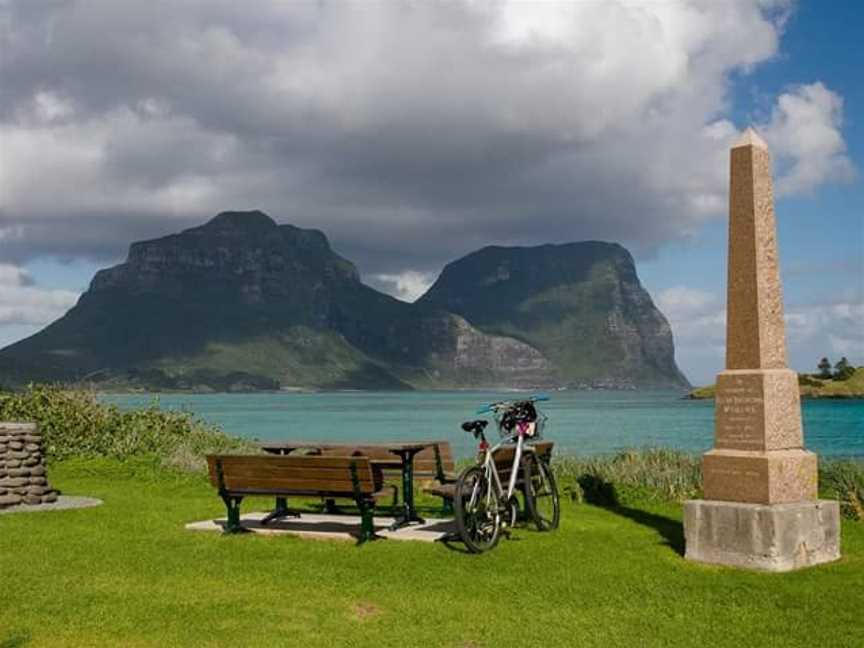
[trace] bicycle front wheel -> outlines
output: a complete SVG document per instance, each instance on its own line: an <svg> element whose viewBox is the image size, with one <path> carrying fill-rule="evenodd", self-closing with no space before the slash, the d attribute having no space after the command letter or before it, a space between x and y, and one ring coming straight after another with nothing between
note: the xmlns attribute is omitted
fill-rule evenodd
<svg viewBox="0 0 864 648"><path fill-rule="evenodd" d="M560 500L556 482L551 467L534 453L530 453L525 456L524 465L526 479L525 496L526 508L539 531L555 530L558 526L560 519Z"/></svg>
<svg viewBox="0 0 864 648"><path fill-rule="evenodd" d="M454 506L455 520L460 537L471 553L481 553L495 547L500 537L501 517L498 499L492 484L480 466L471 466L462 472L457 481L455 489Z"/></svg>

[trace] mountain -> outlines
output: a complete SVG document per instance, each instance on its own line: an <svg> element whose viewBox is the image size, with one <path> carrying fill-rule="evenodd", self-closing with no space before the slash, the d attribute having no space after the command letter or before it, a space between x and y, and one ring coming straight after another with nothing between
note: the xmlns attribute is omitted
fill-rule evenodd
<svg viewBox="0 0 864 648"><path fill-rule="evenodd" d="M645 294L641 303L625 298L625 317L612 308L620 297L604 294L622 282L580 288L602 301L549 300L548 290L568 292L581 268L605 267L603 253L591 262L576 243L570 255L560 255L560 284L551 275L545 246L528 255L520 249L488 248L475 254L483 256L497 249L504 267L545 276L545 288L526 295L520 308L535 298L547 299L533 317L548 320L542 329L569 334L584 330L567 324L575 316L565 311L569 304L601 314L609 309L610 321L629 323L658 318L657 327L626 328L627 351L640 350L626 365L597 353L592 341L574 336L564 364L549 349L566 349L566 341L550 346L548 332L538 336L526 325L508 327L500 316L496 322L467 304L476 290L470 280L460 294L459 280L463 270L474 273L473 255L449 265L435 286L416 304L408 304L363 285L354 264L333 252L323 232L277 224L263 212L223 212L205 224L167 237L132 244L126 262L97 273L89 288L66 315L38 333L0 351L0 382L20 384L30 381L100 381L105 388L244 390L298 387L392 389L470 387L552 387L579 382L614 385L685 385L674 364L668 326ZM571 371L582 348L584 373ZM501 291L508 281L499 280L490 290ZM628 367L635 371L632 381L622 371ZM648 316L631 313L640 308L649 310ZM604 348L616 354L619 348L610 343ZM592 272L580 285L593 283ZM523 261L503 261L508 254ZM641 339L659 334L661 341ZM639 366L639 358L656 363ZM505 313L505 303L496 312Z"/></svg>
<svg viewBox="0 0 864 648"><path fill-rule="evenodd" d="M436 282L420 300L420 304L459 314L484 333L514 338L528 344L553 360L560 384L573 386L652 387L678 387L688 384L674 362L674 348L670 326L639 281L632 256L621 245L590 241L577 243L531 247L487 247L447 265Z"/></svg>

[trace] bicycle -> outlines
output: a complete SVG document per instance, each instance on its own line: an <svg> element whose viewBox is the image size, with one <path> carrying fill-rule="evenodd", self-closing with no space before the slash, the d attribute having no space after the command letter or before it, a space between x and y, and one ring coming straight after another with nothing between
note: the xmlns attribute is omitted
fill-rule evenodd
<svg viewBox="0 0 864 648"><path fill-rule="evenodd" d="M547 462L537 454L528 441L540 440L547 417L536 410L534 403L549 399L541 395L525 400L492 403L480 409L477 414L492 413L502 438L498 444L491 447L485 436L486 420L469 421L462 424L462 429L473 434L479 441L480 458L476 464L465 469L457 479L454 496L454 513L459 536L471 553L481 553L496 547L503 528L515 526L519 513L518 501L515 495L517 485L521 485L526 511L539 531L549 531L557 528L560 520L560 499L554 475ZM495 452L515 442L515 452L506 491L502 484L494 458Z"/></svg>

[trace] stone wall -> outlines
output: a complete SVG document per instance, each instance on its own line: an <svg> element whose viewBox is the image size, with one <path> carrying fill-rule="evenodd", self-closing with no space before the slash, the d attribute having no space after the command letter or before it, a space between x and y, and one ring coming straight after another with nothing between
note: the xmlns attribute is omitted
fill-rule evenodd
<svg viewBox="0 0 864 648"><path fill-rule="evenodd" d="M0 422L0 509L21 504L37 505L57 501L58 493L49 486L44 463L43 439L37 425L32 423L14 423Z"/></svg>

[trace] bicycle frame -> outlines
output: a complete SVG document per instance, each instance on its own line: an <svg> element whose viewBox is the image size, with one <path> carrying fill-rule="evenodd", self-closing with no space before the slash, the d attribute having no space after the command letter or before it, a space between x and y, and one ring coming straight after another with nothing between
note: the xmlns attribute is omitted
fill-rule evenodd
<svg viewBox="0 0 864 648"><path fill-rule="evenodd" d="M533 447L525 445L525 431L522 425L517 425L517 431L508 435L495 445L490 447L485 438L485 434L481 431L480 435L481 443L480 448L485 454L482 465L487 480L492 484L499 502L508 503L514 493L523 455L526 451L534 452ZM506 495L493 457L495 452L502 447L516 439L516 450L507 488ZM477 487L476 484L470 500L471 505L476 505Z"/></svg>

